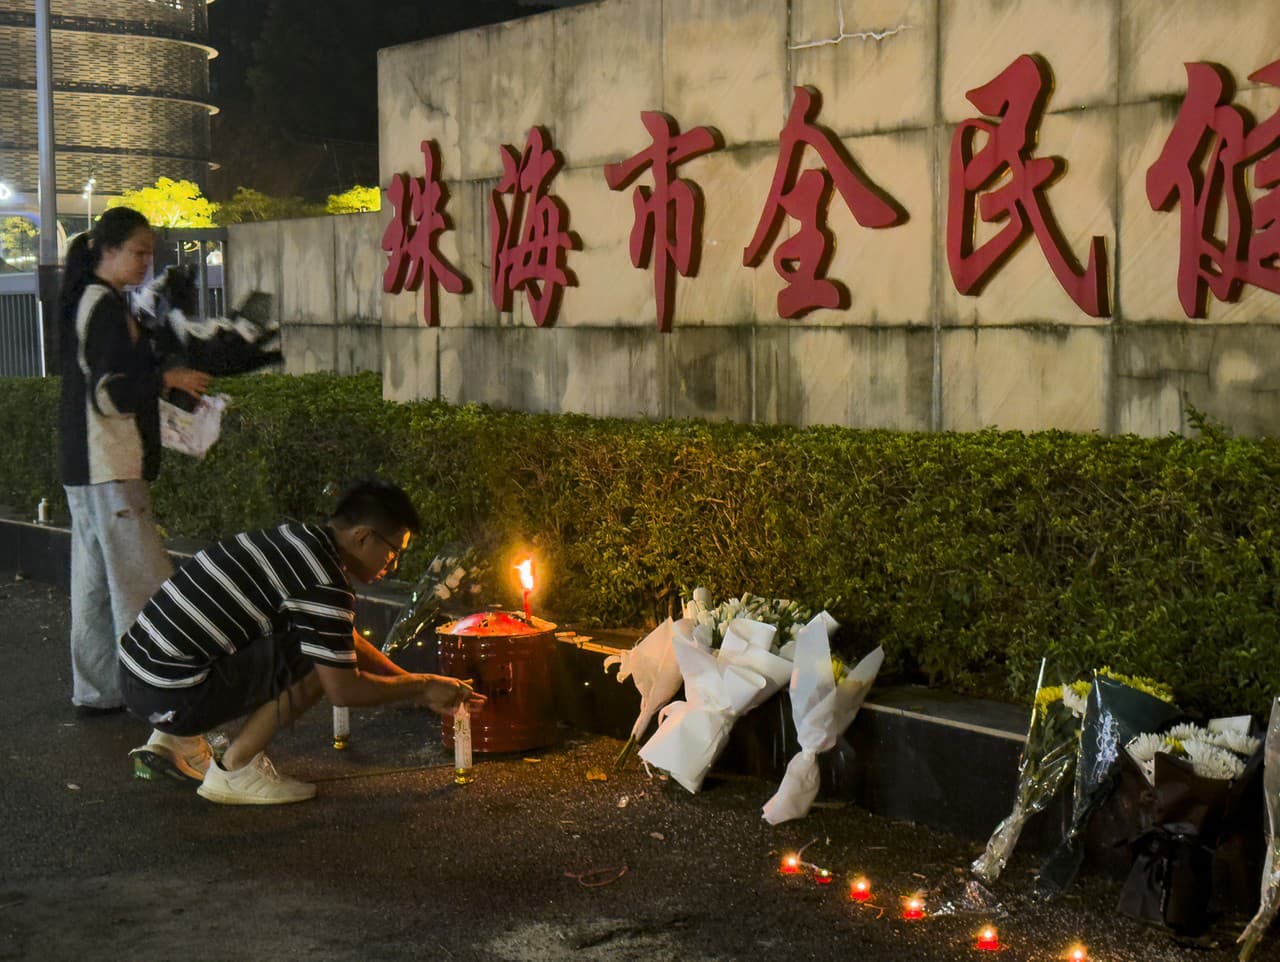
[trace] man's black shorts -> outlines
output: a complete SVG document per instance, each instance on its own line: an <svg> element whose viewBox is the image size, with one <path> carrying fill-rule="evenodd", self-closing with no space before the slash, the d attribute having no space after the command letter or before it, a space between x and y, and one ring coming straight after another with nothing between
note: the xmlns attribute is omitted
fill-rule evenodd
<svg viewBox="0 0 1280 962"><path fill-rule="evenodd" d="M204 681L194 687L167 689L148 685L125 669L121 669L124 698L130 711L160 731L179 736L200 735L217 726L241 717L274 700L313 670L314 663L302 654L297 636L286 634L256 640L233 654L217 660Z"/></svg>

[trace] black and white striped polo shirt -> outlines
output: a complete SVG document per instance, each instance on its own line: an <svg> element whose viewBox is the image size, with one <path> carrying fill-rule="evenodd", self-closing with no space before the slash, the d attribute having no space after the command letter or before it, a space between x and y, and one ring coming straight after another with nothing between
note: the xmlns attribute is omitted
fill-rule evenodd
<svg viewBox="0 0 1280 962"><path fill-rule="evenodd" d="M357 660L353 642L354 596L340 564L334 534L326 527L288 522L276 528L240 534L201 551L161 586L120 641L119 654L123 668L151 686L177 689L201 684L213 663L260 639L288 631L300 640L301 652L322 665L354 669Z"/></svg>

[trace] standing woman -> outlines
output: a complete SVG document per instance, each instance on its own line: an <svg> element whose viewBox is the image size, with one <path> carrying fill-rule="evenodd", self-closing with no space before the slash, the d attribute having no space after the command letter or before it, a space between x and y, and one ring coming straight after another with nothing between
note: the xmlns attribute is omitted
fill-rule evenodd
<svg viewBox="0 0 1280 962"><path fill-rule="evenodd" d="M62 380L60 419L60 470L72 517L71 576L71 652L73 679L72 703L86 711L110 711L123 707L116 644L152 594L172 572L170 561L152 518L148 484L156 478L160 461L159 396L164 389L177 388L201 396L210 381L205 373L163 363L146 331L131 314L124 288L142 283L153 257L153 231L143 215L125 206L106 210L91 231L75 236L68 249L59 310Z"/></svg>

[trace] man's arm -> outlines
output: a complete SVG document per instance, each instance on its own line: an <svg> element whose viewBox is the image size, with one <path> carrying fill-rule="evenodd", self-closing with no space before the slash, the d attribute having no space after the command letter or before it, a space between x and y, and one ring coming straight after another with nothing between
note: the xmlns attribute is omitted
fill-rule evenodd
<svg viewBox="0 0 1280 962"><path fill-rule="evenodd" d="M362 672L385 676L395 676L409 673L395 663L381 651L373 645L358 632L353 629L353 640L357 658L357 666Z"/></svg>
<svg viewBox="0 0 1280 962"><path fill-rule="evenodd" d="M315 669L325 695L333 705L343 707L358 707L373 706L413 699L441 714L447 714L464 701L473 709L482 707L486 699L475 693L465 681L447 676L403 672L390 676L368 672L359 667L352 669L336 668L316 662Z"/></svg>

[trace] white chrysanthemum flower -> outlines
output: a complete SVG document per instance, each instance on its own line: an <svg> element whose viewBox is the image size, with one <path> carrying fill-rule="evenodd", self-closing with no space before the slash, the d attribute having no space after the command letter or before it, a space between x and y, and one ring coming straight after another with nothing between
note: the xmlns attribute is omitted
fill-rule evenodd
<svg viewBox="0 0 1280 962"><path fill-rule="evenodd" d="M1070 685L1064 685L1062 691L1062 700L1064 704L1072 713L1076 718L1082 718L1086 712L1087 706L1087 695L1081 695L1074 690Z"/></svg>
<svg viewBox="0 0 1280 962"><path fill-rule="evenodd" d="M1169 737L1180 741L1191 740L1199 740L1203 741L1208 733L1206 729L1193 723L1185 722L1174 726L1167 730L1165 734Z"/></svg>
<svg viewBox="0 0 1280 962"><path fill-rule="evenodd" d="M1184 742L1184 748L1196 774L1206 778L1225 780L1234 779L1244 772L1244 762L1232 752L1201 740L1189 740Z"/></svg>
<svg viewBox="0 0 1280 962"><path fill-rule="evenodd" d="M1165 736L1154 733L1145 733L1135 737L1127 744L1126 749L1130 756L1137 762L1141 764L1153 761L1155 754L1162 751L1168 751L1166 744Z"/></svg>
<svg viewBox="0 0 1280 962"><path fill-rule="evenodd" d="M1225 730L1211 733L1215 743L1221 747L1229 750L1247 759L1253 755L1261 744L1261 739L1236 731Z"/></svg>
<svg viewBox="0 0 1280 962"><path fill-rule="evenodd" d="M1164 736L1153 733L1147 733L1134 737L1126 747L1126 751L1138 766L1148 784L1154 785L1155 780L1154 767L1156 754L1170 751L1170 746Z"/></svg>

